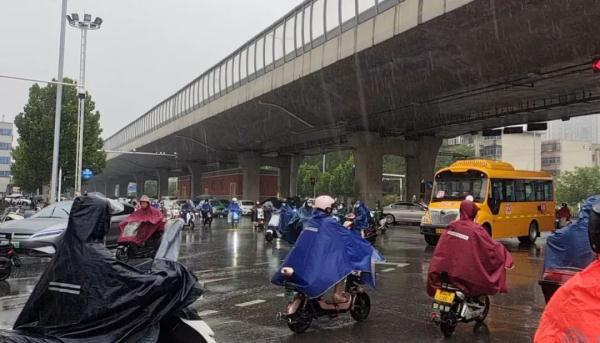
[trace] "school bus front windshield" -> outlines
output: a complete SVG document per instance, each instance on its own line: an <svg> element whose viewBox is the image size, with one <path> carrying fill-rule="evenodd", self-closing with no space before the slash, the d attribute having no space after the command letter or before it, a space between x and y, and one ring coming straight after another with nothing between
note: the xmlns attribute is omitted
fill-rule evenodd
<svg viewBox="0 0 600 343"><path fill-rule="evenodd" d="M445 171L440 173L436 176L432 194L433 193L432 202L449 201L457 201L464 200L466 196L471 195L474 197L474 201L481 203L485 201L486 197L487 183L487 176L483 173L476 171L461 172L457 173L449 171Z"/></svg>

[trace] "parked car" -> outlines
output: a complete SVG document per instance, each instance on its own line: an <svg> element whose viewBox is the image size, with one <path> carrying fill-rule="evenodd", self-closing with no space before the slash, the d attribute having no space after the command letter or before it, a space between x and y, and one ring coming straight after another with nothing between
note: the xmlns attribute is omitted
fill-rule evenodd
<svg viewBox="0 0 600 343"><path fill-rule="evenodd" d="M248 200L242 200L239 202L242 210L242 215L250 215L254 206L254 204L252 201Z"/></svg>
<svg viewBox="0 0 600 343"><path fill-rule="evenodd" d="M54 246L58 243L68 224L68 219L73 201L63 201L50 205L28 218L21 220L15 220L6 222L0 225L0 233L7 234L13 234L13 245L18 253L29 255L50 255L54 253ZM118 224L135 210L131 205L124 204L124 211L111 216L111 225L109 231L105 237L105 244L108 246L116 246L119 233Z"/></svg>
<svg viewBox="0 0 600 343"><path fill-rule="evenodd" d="M427 209L427 207L421 204L409 202L400 202L391 204L383 208L384 217L388 224L400 223L404 223L415 224L420 225L421 220Z"/></svg>
<svg viewBox="0 0 600 343"><path fill-rule="evenodd" d="M223 218L227 216L228 215L228 211L227 206L222 200L214 199L209 200L209 201L213 209L213 213L215 217Z"/></svg>

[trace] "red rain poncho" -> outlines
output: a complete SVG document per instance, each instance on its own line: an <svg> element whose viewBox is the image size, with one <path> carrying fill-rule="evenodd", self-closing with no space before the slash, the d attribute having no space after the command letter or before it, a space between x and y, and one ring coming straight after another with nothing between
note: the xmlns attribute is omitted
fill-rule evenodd
<svg viewBox="0 0 600 343"><path fill-rule="evenodd" d="M131 214L123 221L119 224L120 234L118 239L118 243L132 242L136 244L141 244L153 235L156 231L160 230L160 231L164 230L165 223L163 214L158 210L149 206L145 209L139 209ZM129 236L123 232L129 223L140 223L137 229L137 234L134 236Z"/></svg>
<svg viewBox="0 0 600 343"><path fill-rule="evenodd" d="M436 290L441 284L440 276L442 272L446 272L449 278L449 282L469 295L493 295L499 292L507 293L506 276L506 268L512 267L513 263L512 257L502 244L492 239L483 227L473 221L478 210L477 205L470 201L463 201L460 206L460 220L455 221L450 224L440 238L430 263L428 275L427 291L430 296L434 295Z"/></svg>
<svg viewBox="0 0 600 343"><path fill-rule="evenodd" d="M556 291L547 305L541 319L540 324L535 336L535 343L564 342L600 342L600 261L596 260L584 270L573 277Z"/></svg>

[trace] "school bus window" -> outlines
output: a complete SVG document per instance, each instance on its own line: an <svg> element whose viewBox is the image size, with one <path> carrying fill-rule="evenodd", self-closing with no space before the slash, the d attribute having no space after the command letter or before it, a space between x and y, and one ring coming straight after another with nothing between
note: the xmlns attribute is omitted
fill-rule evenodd
<svg viewBox="0 0 600 343"><path fill-rule="evenodd" d="M505 180L504 183L505 201L507 201L511 202L515 201L515 192L514 187L515 189L514 181L510 180Z"/></svg>
<svg viewBox="0 0 600 343"><path fill-rule="evenodd" d="M535 201L535 195L533 185L531 182L525 182L525 197L526 201Z"/></svg>
<svg viewBox="0 0 600 343"><path fill-rule="evenodd" d="M522 180L516 180L515 183L515 197L516 201L525 201L525 182Z"/></svg>
<svg viewBox="0 0 600 343"><path fill-rule="evenodd" d="M544 181L535 181L534 185L535 189L535 200L538 201L543 201L545 200L544 189Z"/></svg>
<svg viewBox="0 0 600 343"><path fill-rule="evenodd" d="M553 185L552 181L547 181L545 182L544 183L544 196L546 201L553 201Z"/></svg>

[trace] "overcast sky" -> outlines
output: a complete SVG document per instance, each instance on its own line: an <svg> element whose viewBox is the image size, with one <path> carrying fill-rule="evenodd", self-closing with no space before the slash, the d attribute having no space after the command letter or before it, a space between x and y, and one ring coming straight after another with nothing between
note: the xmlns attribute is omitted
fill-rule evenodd
<svg viewBox="0 0 600 343"><path fill-rule="evenodd" d="M188 83L296 6L302 0L68 0L68 13L87 13L104 18L101 30L88 33L88 53L86 73L86 84L100 112L104 138L109 136ZM0 0L0 74L47 80L57 76L61 0ZM23 109L31 83L0 78L0 113L10 122ZM77 79L79 72L79 55L80 31L67 26L64 76Z"/></svg>

